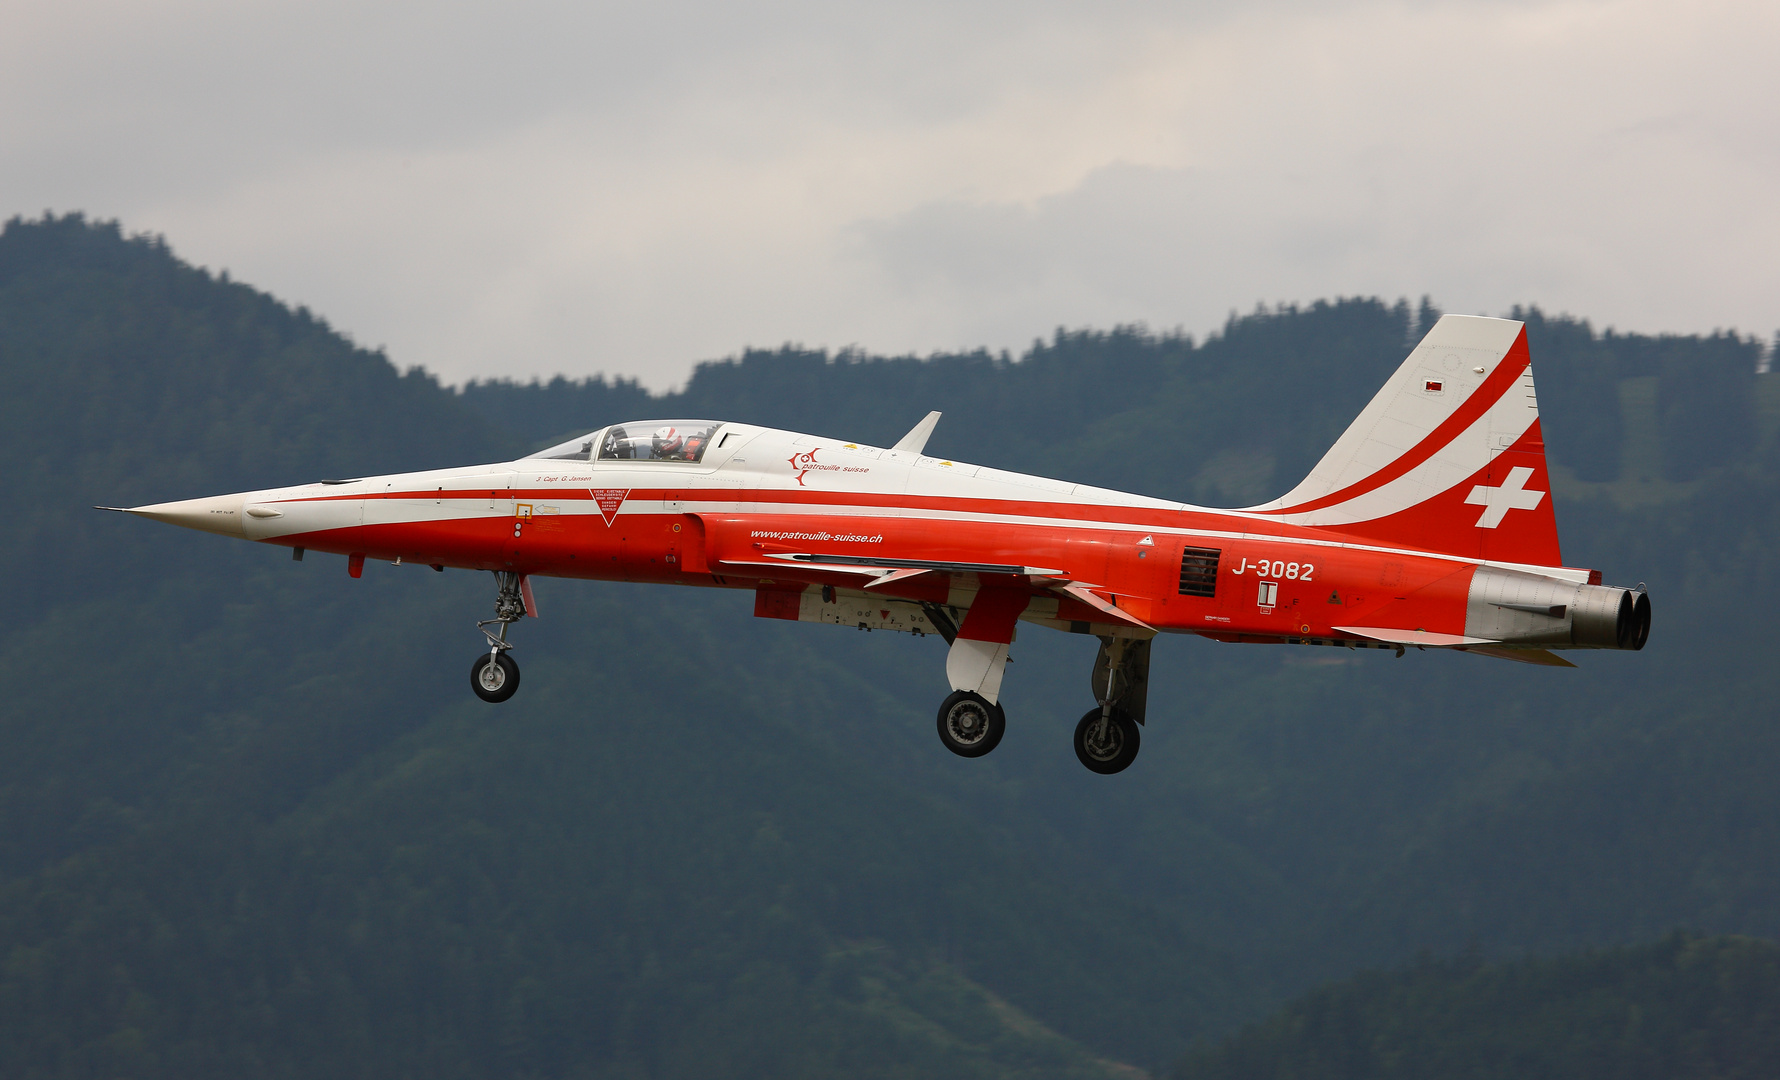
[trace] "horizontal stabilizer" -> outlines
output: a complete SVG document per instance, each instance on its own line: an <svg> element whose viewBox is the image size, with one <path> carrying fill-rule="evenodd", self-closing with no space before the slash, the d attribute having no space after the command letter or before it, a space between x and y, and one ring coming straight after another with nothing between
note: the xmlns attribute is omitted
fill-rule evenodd
<svg viewBox="0 0 1780 1080"><path fill-rule="evenodd" d="M1518 648L1503 646L1470 646L1465 651L1487 656L1542 666L1565 667L1573 668L1578 666L1553 652L1544 649Z"/></svg>

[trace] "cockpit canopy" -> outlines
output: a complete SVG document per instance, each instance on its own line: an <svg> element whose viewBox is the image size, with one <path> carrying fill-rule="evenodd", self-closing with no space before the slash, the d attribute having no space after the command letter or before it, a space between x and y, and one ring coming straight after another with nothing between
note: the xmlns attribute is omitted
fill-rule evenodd
<svg viewBox="0 0 1780 1080"><path fill-rule="evenodd" d="M722 423L702 420L651 420L615 425L534 453L529 457L542 459L590 461L598 443L597 460L700 462L713 435Z"/></svg>

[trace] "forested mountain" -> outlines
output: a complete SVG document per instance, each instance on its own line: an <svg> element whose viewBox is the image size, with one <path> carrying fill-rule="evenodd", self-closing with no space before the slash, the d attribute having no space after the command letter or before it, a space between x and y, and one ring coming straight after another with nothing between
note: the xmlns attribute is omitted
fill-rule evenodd
<svg viewBox="0 0 1780 1080"><path fill-rule="evenodd" d="M1464 1077L1470 1080L1699 1080L1780 1075L1780 945L1748 938L1695 938L1679 933L1654 944L1586 952L1554 959L1485 964L1474 957L1422 961L1401 971L1369 973L1317 990L1217 1047L1199 1050L1177 1064L1176 1080L1409 1080L1427 1077Z"/></svg>
<svg viewBox="0 0 1780 1080"><path fill-rule="evenodd" d="M1067 747L1093 654L1065 636L1025 632L1008 679L1009 735L989 759L954 759L931 734L944 654L933 642L752 619L747 595L542 581L543 618L524 625L525 689L504 707L483 706L463 685L494 590L481 576L374 565L356 582L341 565L88 510L373 471L498 459L553 437L654 414L744 419L887 443L932 407L947 411L931 445L955 457L1166 496L1230 503L1275 496L1303 473L1398 362L1432 308L1356 299L1253 313L1202 342L1140 330L1062 331L1019 357L878 358L785 348L707 364L671 396L611 382L477 383L455 393L247 287L181 264L162 243L76 218L10 222L0 236L0 439L15 513L0 525L14 611L0 669L10 693L0 727L0 1071L19 1076L1093 1076L1156 1068L1326 980L1472 944L1486 956L1655 939L1673 929L1780 936L1780 748L1765 630L1780 584L1771 538L1780 526L1780 399L1749 338L1623 336L1528 312L1567 561L1651 586L1657 625L1644 653L1584 655L1579 671L1532 669L1468 656L1351 654L1170 639L1158 644L1143 758L1116 779L1085 774Z"/></svg>
<svg viewBox="0 0 1780 1080"><path fill-rule="evenodd" d="M684 390L654 397L628 381L470 382L462 398L499 426L542 446L622 416L718 417L888 445L931 408L947 413L932 440L937 452L1002 468L1018 467L1144 493L1220 506L1272 498L1301 480L1440 314L1425 298L1419 308L1348 299L1233 316L1220 333L1196 345L1191 337L1128 327L1107 331L1058 329L1050 342L1038 341L1018 360L984 353L892 358L785 346L700 365ZM1753 459L1760 441L1772 444L1773 400L1759 423L1755 373L1763 344L1734 334L1653 337L1594 332L1586 322L1517 308L1509 315L1527 320L1549 453L1578 480L1609 483L1623 477L1694 481L1716 468Z"/></svg>

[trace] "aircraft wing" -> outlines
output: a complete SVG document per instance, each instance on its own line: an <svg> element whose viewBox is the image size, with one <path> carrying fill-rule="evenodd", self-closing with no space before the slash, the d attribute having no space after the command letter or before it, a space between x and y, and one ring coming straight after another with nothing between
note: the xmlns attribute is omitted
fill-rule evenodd
<svg viewBox="0 0 1780 1080"><path fill-rule="evenodd" d="M725 566L755 566L782 569L787 563L812 570L868 576L872 579L861 586L868 590L930 572L989 574L1023 576L1054 591L1060 592L1108 616L1111 621L1124 623L1153 633L1155 628L1092 592L1098 586L1068 579L1063 570L1012 564L979 563L800 553L774 553L757 560L722 560Z"/></svg>
<svg viewBox="0 0 1780 1080"><path fill-rule="evenodd" d="M1095 586L1077 582L1067 582L1055 586L1058 590L1098 611L1109 616L1116 622L1122 622L1153 633L1155 628L1098 596L1091 591Z"/></svg>
<svg viewBox="0 0 1780 1080"><path fill-rule="evenodd" d="M1056 577L1065 573L1060 570L1009 564L958 562L840 555L788 554L772 553L764 558L807 564L870 570L875 573L887 570L915 569L925 571L1004 574L1033 577Z"/></svg>
<svg viewBox="0 0 1780 1080"><path fill-rule="evenodd" d="M1492 639L1476 638L1418 630L1409 630L1394 628L1337 626L1331 628L1337 631L1388 643L1424 647L1486 646L1500 644Z"/></svg>
<svg viewBox="0 0 1780 1080"><path fill-rule="evenodd" d="M823 572L849 574L872 578L862 587L871 588L930 572L952 573L1000 574L1036 578L1053 578L1063 574L1061 570L1009 564L978 563L802 553L770 553L759 559L739 560L727 559L719 560L724 566L757 566L784 570L787 564Z"/></svg>

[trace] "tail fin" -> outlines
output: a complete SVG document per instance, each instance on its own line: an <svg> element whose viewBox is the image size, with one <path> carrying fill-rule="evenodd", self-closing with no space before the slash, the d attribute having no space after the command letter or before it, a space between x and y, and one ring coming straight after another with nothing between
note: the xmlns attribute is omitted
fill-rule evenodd
<svg viewBox="0 0 1780 1080"><path fill-rule="evenodd" d="M1298 524L1321 527L1369 541L1513 563L1562 566L1524 323L1499 319L1446 314L1438 322L1302 483L1282 498L1249 510Z"/></svg>

